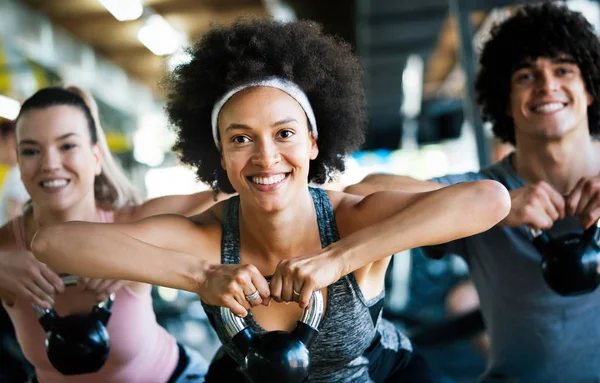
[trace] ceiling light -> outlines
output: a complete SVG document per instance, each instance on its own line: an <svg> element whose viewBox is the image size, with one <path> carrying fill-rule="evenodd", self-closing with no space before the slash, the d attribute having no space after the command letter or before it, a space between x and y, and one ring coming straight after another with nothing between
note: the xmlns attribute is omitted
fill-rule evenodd
<svg viewBox="0 0 600 383"><path fill-rule="evenodd" d="M189 63L193 59L190 53L184 49L180 48L173 54L168 58L167 62L167 66L169 71L173 71L176 67L180 65Z"/></svg>
<svg viewBox="0 0 600 383"><path fill-rule="evenodd" d="M183 35L172 27L162 16L156 14L149 17L138 32L138 40L146 46L151 51L156 55L167 55L176 52L182 45L185 39Z"/></svg>
<svg viewBox="0 0 600 383"><path fill-rule="evenodd" d="M402 74L402 80L403 98L401 107L401 111L407 118L416 118L420 113L421 109L423 86L423 76L424 64L421 55L411 54L408 58L405 68Z"/></svg>
<svg viewBox="0 0 600 383"><path fill-rule="evenodd" d="M142 15L143 11L143 6L140 0L98 0L117 20L121 21L136 20Z"/></svg>
<svg viewBox="0 0 600 383"><path fill-rule="evenodd" d="M18 101L8 97L0 95L0 117L10 120L14 120L18 116L20 109L20 104Z"/></svg>
<svg viewBox="0 0 600 383"><path fill-rule="evenodd" d="M593 26L596 33L600 33L600 19L599 6L597 2L588 0L571 0L566 3L569 9L582 13L589 23Z"/></svg>
<svg viewBox="0 0 600 383"><path fill-rule="evenodd" d="M295 11L284 1L280 0L263 0L263 3L268 12L274 20L285 23L296 21L297 17Z"/></svg>

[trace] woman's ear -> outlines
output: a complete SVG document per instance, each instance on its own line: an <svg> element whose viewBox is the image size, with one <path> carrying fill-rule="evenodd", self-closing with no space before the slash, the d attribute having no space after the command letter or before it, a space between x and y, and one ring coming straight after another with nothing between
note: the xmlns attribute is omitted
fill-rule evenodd
<svg viewBox="0 0 600 383"><path fill-rule="evenodd" d="M95 162L95 175L97 176L101 174L102 172L102 153L98 144L94 144L92 148L92 150Z"/></svg>
<svg viewBox="0 0 600 383"><path fill-rule="evenodd" d="M311 145L310 152L310 159L313 160L317 158L319 151L316 139L314 137L312 131L311 131L309 135L310 145Z"/></svg>

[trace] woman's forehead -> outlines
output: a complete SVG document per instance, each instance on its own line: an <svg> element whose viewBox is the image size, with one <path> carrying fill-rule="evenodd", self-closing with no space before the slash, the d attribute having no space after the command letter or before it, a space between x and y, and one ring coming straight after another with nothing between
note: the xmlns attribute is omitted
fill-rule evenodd
<svg viewBox="0 0 600 383"><path fill-rule="evenodd" d="M83 111L76 107L64 105L54 106L46 108L36 109L32 109L25 112L20 117L17 124L17 136L32 135L60 134L68 132L82 133L88 131L88 122Z"/></svg>
<svg viewBox="0 0 600 383"><path fill-rule="evenodd" d="M268 117L266 118L280 119L288 117L304 116L304 120L306 120L304 111L299 103L292 97L282 90L270 87L252 87L241 91L231 97L223 107L218 117L233 118L247 118L254 117L259 118Z"/></svg>

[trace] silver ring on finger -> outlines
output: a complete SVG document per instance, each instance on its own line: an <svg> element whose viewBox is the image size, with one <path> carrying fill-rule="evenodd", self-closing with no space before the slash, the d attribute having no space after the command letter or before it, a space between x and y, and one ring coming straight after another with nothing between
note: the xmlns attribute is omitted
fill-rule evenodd
<svg viewBox="0 0 600 383"><path fill-rule="evenodd" d="M257 289L254 292L248 295L245 295L245 296L248 301L248 302L252 303L256 301L260 298L260 294Z"/></svg>
<svg viewBox="0 0 600 383"><path fill-rule="evenodd" d="M293 294L296 296L300 296L300 293L298 292L294 289L293 290Z"/></svg>

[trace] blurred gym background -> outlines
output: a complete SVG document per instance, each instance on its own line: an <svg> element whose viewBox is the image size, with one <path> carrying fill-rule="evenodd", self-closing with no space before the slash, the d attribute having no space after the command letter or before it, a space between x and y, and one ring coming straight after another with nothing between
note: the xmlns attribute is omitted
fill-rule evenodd
<svg viewBox="0 0 600 383"><path fill-rule="evenodd" d="M20 102L41 87L57 84L73 83L91 91L99 104L102 123L108 135L109 146L136 185L148 198L169 194L189 193L208 188L195 180L193 169L181 166L170 149L175 140L163 113L163 96L159 84L164 73L186 59L185 48L199 37L214 23L229 23L241 16L282 20L311 19L321 23L325 30L350 42L363 65L368 114L368 134L365 146L348 158L348 171L329 187L338 188L361 180L366 174L375 171L409 175L421 179L449 173L476 170L505 155L511 148L495 142L474 105L473 83L478 49L493 24L509 15L519 1L499 0L112 0L0 0L0 126L7 124L17 116ZM459 257L450 257L437 261L426 259L418 249L395 255L388 274L385 315L410 334L418 334L418 345L448 383L473 382L485 367L485 353L475 347L472 340L481 327L480 318L470 317L457 324L451 321L459 315L449 302L449 293L468 277L468 268ZM155 287L155 311L160 323L182 342L195 348L210 359L220 345L195 294ZM0 308L0 381L20 381L30 370L15 341L10 322ZM597 28L600 23L600 10L596 1L571 0L568 5L583 12ZM8 143L0 145L0 186L15 160Z"/></svg>

